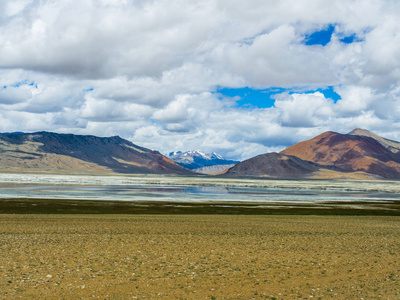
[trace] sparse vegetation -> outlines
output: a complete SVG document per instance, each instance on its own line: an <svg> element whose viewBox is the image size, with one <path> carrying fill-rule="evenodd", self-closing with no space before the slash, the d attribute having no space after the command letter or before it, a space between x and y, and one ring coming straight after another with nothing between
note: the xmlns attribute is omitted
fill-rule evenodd
<svg viewBox="0 0 400 300"><path fill-rule="evenodd" d="M362 215L400 216L400 205L398 201L350 202L300 203L266 203L262 204L249 202L196 202L148 201L141 201L131 202L119 201L63 199L42 199L6 198L0 200L0 214L4 213L11 214L162 214L183 214L206 215L223 215L227 214L234 215Z"/></svg>
<svg viewBox="0 0 400 300"><path fill-rule="evenodd" d="M359 299L395 299L399 298L400 261L398 257L400 250L400 217L370 216L273 216L195 215L43 215L0 215L0 298L99 298L103 299L148 298L162 297L176 299L308 299L312 298Z"/></svg>

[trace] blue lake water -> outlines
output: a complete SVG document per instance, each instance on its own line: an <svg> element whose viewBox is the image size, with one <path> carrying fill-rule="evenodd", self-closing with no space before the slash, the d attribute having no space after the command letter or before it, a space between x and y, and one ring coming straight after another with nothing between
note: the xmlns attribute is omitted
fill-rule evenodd
<svg viewBox="0 0 400 300"><path fill-rule="evenodd" d="M151 201L198 202L246 202L269 203L289 202L296 203L377 201L381 202L394 201L400 201L400 189L399 182L367 182L323 181L288 181L266 180L238 180L210 178L185 178L149 176L145 177L111 176L84 176L0 174L0 198L37 198L60 199L108 200L119 201Z"/></svg>

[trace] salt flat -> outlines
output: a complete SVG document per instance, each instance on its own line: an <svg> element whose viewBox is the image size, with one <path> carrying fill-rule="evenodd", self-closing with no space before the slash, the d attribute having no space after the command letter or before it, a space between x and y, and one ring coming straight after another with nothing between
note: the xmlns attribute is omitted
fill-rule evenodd
<svg viewBox="0 0 400 300"><path fill-rule="evenodd" d="M238 187L259 187L282 188L310 189L333 190L341 189L349 191L377 191L400 192L400 181L380 180L301 180L286 180L264 179L240 178L230 178L207 176L195 176L191 177L187 176L147 175L111 175L107 176L83 175L34 174L0 173L0 184L12 183L31 184L47 184L70 185L164 185L187 186L215 186Z"/></svg>
<svg viewBox="0 0 400 300"><path fill-rule="evenodd" d="M208 202L283 203L312 203L335 202L395 202L400 200L400 181L366 181L332 180L281 180L259 179L238 179L215 177L184 177L151 175L143 176L101 176L21 174L0 174L0 199L24 198L28 199L71 199L94 200L123 201Z"/></svg>

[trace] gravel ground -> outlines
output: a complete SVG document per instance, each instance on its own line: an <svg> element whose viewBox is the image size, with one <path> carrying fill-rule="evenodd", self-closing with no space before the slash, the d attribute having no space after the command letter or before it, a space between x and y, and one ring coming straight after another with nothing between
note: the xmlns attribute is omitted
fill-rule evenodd
<svg viewBox="0 0 400 300"><path fill-rule="evenodd" d="M337 299L400 299L400 217L370 216L249 216L214 215L20 215L2 214L0 218L0 299L26 298L47 299L146 299L162 297L173 299Z"/></svg>

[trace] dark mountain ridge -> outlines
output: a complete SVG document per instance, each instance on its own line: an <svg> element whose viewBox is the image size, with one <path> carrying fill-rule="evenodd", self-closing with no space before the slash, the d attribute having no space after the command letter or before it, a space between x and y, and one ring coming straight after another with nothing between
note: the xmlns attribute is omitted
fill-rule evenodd
<svg viewBox="0 0 400 300"><path fill-rule="evenodd" d="M265 154L262 154L237 164L228 170L225 174L232 176L243 176L243 174L256 177L268 175L268 176L280 178L300 178L307 174L311 174L319 170L319 166L313 163L305 161L294 156L290 156L279 153L269 153Z"/></svg>
<svg viewBox="0 0 400 300"><path fill-rule="evenodd" d="M60 134L48 132L22 133L14 133L0 134L0 172L27 172L50 173L87 174L168 174L191 175L195 174L156 151L141 147L117 136L109 137L99 137L91 135ZM278 153L269 153L260 155L236 164L225 172L225 176L241 177L246 176L280 178L346 178L363 179L367 178L400 179L400 143L392 140L386 139L363 129L357 129L347 134L342 134L334 132L325 132L309 140L298 143ZM182 160L192 163L199 159L210 161L225 160L215 153L208 155L195 150L182 156Z"/></svg>
<svg viewBox="0 0 400 300"><path fill-rule="evenodd" d="M85 162L88 170L92 167L98 167L115 173L136 174L146 174L150 173L161 174L191 174L191 172L180 166L158 152L147 149L136 145L129 141L116 136L112 137L99 137L87 135L62 134L47 132L32 133L0 134L0 157L3 168L9 163L12 167L31 170L36 169L40 170L41 164L48 169L53 169L52 164L58 163L56 169L62 171L63 169L73 171L73 166L80 162ZM27 163L26 160L34 160L35 162Z"/></svg>

